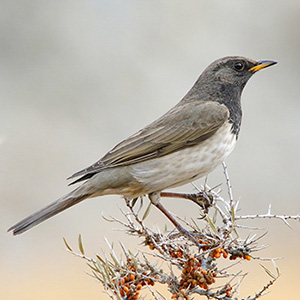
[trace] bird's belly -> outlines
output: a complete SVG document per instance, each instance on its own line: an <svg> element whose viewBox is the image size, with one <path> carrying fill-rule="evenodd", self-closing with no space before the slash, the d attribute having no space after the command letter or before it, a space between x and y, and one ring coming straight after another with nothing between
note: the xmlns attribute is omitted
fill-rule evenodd
<svg viewBox="0 0 300 300"><path fill-rule="evenodd" d="M214 135L197 145L188 147L167 155L130 166L132 176L145 187L144 193L149 193L157 191L161 191L167 188L179 186L193 181L206 175L216 168L232 151L236 142L236 136L230 132L231 124L227 123L217 131Z"/></svg>

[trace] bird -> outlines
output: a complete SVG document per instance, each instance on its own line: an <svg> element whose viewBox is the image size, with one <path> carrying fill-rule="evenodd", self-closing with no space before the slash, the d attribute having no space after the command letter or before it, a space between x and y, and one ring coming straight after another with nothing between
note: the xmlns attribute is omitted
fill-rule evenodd
<svg viewBox="0 0 300 300"><path fill-rule="evenodd" d="M110 194L121 195L128 201L147 194L152 204L164 213L180 232L185 233L185 229L177 222L173 216L161 203L160 194L163 190L184 185L207 175L223 162L232 151L238 138L242 120L241 94L246 84L255 72L278 63L272 60L262 60L258 61L239 56L227 56L212 62L202 73L182 100L159 118L150 124L116 145L94 164L74 174L68 178L74 180L70 185L81 183L77 188L45 207L25 218L8 229L16 236L61 212L86 199Z"/></svg>

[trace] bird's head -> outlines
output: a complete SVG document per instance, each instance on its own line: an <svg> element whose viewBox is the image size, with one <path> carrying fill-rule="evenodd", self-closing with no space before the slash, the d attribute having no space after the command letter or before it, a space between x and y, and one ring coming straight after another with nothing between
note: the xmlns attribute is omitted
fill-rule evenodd
<svg viewBox="0 0 300 300"><path fill-rule="evenodd" d="M236 56L229 56L217 60L210 64L203 73L208 80L208 77L211 82L219 82L223 84L226 84L243 88L252 75L256 72L260 70L275 64L278 62L271 60L263 60L257 61L250 59L242 57Z"/></svg>

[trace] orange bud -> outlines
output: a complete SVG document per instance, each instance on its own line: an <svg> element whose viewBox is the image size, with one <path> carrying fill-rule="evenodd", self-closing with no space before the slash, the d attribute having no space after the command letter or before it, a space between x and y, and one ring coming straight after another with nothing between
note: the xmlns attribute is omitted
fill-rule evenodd
<svg viewBox="0 0 300 300"><path fill-rule="evenodd" d="M123 289L124 292L128 295L130 292L128 288L129 287L124 286Z"/></svg>
<svg viewBox="0 0 300 300"><path fill-rule="evenodd" d="M132 274L129 275L129 280L132 281L135 279L135 276Z"/></svg>

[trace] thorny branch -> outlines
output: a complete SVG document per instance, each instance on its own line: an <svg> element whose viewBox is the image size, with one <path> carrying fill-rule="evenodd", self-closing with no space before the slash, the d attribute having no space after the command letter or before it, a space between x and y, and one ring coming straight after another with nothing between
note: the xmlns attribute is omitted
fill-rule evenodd
<svg viewBox="0 0 300 300"><path fill-rule="evenodd" d="M286 221L289 219L294 220L300 220L300 214L294 215L280 215L272 214L271 211L271 203L268 208L268 210L266 214L247 215L243 216L236 216L236 220L255 219L261 218L278 219L282 220L287 226L291 228L290 224Z"/></svg>
<svg viewBox="0 0 300 300"><path fill-rule="evenodd" d="M126 201L127 211L121 211L125 219L124 221L112 217L106 220L120 224L127 234L143 239L143 245L151 251L139 250L134 253L129 250L121 243L121 247L124 258L118 258L113 248L106 239L110 254L109 258L104 254L93 259L86 256L83 247L81 236L79 236L79 253L74 252L64 239L65 243L69 251L87 261L93 275L103 286L109 298L116 300L131 300L146 299L141 296L141 292L147 289L152 299L161 300L167 299L152 287L159 284L167 285L172 299L190 299L194 295L199 295L208 299L227 300L231 299L238 300L241 283L247 274L241 271L230 273L229 270L238 263L253 259L273 261L275 274L266 267L262 266L271 279L263 288L254 295L242 299L247 300L255 300L262 297L279 276L279 271L275 264L274 259L254 257L253 252L261 250L266 245L260 245L259 241L265 234L258 236L252 233L246 239L242 239L238 233L239 228L251 230L254 228L240 225L237 221L248 219L264 218L279 219L289 226L287 220L300 220L300 215L290 216L272 214L270 205L267 214L247 215L237 215L238 207L238 202L234 200L226 165L223 163L225 178L228 191L228 199L221 197L221 191L204 186L201 190L197 188L197 194L181 194L164 192L161 196L177 197L189 199L199 205L202 211L201 219L206 225L200 227L195 220L187 221L176 217L190 229L190 232L199 244L192 243L189 238L179 233L174 232L170 233L150 230L143 221L148 216L150 205L146 208L142 217L140 215L143 209L143 199L135 199L131 201ZM220 267L219 262L221 257L228 262L226 267ZM139 201L141 206L136 208Z"/></svg>

